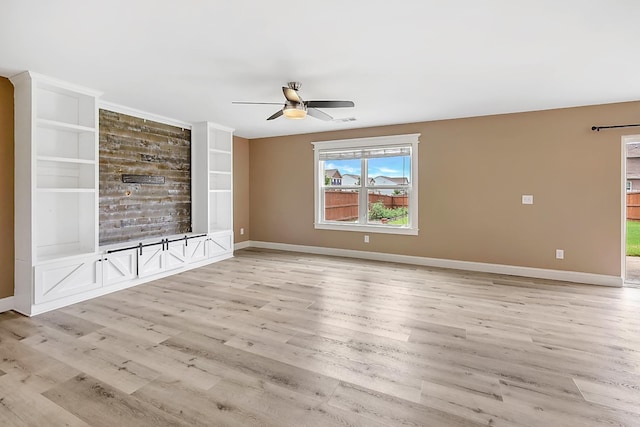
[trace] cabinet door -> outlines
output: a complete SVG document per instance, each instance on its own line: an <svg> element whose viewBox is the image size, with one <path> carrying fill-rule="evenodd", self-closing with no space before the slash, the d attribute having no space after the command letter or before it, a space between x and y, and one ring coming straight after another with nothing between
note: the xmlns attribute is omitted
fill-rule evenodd
<svg viewBox="0 0 640 427"><path fill-rule="evenodd" d="M201 261L207 259L208 255L207 246L208 240L206 236L202 236L197 238L189 239L186 244L186 253L188 262L191 263Z"/></svg>
<svg viewBox="0 0 640 427"><path fill-rule="evenodd" d="M137 248L123 251L106 254L102 260L103 278L103 286L108 286L122 282L135 279L137 276Z"/></svg>
<svg viewBox="0 0 640 427"><path fill-rule="evenodd" d="M233 252L232 241L232 236L229 234L225 234L223 235L211 235L209 239L209 246L208 257L211 258L227 254Z"/></svg>
<svg viewBox="0 0 640 427"><path fill-rule="evenodd" d="M89 257L45 264L36 266L34 270L35 274L35 282L34 303L37 304L82 293L88 291L102 287L101 263L99 256L94 255Z"/></svg>
<svg viewBox="0 0 640 427"><path fill-rule="evenodd" d="M155 246L144 247L141 254L138 249L138 277L145 277L165 271L165 260L163 246L161 245L153 245Z"/></svg>
<svg viewBox="0 0 640 427"><path fill-rule="evenodd" d="M165 257L166 265L165 269L169 270L183 267L187 262L187 257L185 241L183 239L178 241L168 243L165 253Z"/></svg>

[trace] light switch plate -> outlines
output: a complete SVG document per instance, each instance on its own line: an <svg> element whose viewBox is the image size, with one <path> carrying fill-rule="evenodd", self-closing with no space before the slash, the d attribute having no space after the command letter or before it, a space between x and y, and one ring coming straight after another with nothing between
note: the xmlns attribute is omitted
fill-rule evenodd
<svg viewBox="0 0 640 427"><path fill-rule="evenodd" d="M560 249L556 249L556 259L564 259L564 250Z"/></svg>
<svg viewBox="0 0 640 427"><path fill-rule="evenodd" d="M532 205L533 203L533 195L522 195L522 204L527 205Z"/></svg>

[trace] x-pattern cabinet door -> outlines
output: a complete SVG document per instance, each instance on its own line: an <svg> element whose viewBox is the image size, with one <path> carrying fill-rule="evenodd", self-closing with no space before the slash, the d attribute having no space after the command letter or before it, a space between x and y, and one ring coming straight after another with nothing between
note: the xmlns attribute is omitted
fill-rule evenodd
<svg viewBox="0 0 640 427"><path fill-rule="evenodd" d="M40 265L35 266L34 272L35 276L35 282L34 303L37 304L81 293L102 287L101 264L101 259L99 255L95 255L90 257L76 258L66 261Z"/></svg>
<svg viewBox="0 0 640 427"><path fill-rule="evenodd" d="M207 236L203 236L190 239L185 243L186 253L188 262L192 263L205 260L208 256L207 245Z"/></svg>
<svg viewBox="0 0 640 427"><path fill-rule="evenodd" d="M138 274L137 269L137 263L138 259L137 254L138 249L131 249L109 253L104 256L102 261L103 275L103 286L108 286L126 281L132 280L136 278Z"/></svg>
<svg viewBox="0 0 640 427"><path fill-rule="evenodd" d="M138 249L138 276L142 278L162 272L166 270L166 265L164 253L164 245L157 245L149 246Z"/></svg>
<svg viewBox="0 0 640 427"><path fill-rule="evenodd" d="M166 265L165 269L169 270L179 268L184 266L187 262L187 252L186 248L185 241L181 239L181 240L170 242L166 245L165 258Z"/></svg>
<svg viewBox="0 0 640 427"><path fill-rule="evenodd" d="M218 256L224 255L229 253L233 251L232 244L232 236L228 234L224 234L222 235L211 235L209 241L209 246L208 257L212 258Z"/></svg>

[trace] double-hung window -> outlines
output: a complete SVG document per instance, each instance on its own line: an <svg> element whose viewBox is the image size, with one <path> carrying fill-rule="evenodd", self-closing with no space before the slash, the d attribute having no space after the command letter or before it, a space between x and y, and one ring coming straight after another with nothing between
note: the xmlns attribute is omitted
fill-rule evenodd
<svg viewBox="0 0 640 427"><path fill-rule="evenodd" d="M418 235L418 144L420 134L390 136L318 142L314 142L315 176L315 228L324 229Z"/></svg>

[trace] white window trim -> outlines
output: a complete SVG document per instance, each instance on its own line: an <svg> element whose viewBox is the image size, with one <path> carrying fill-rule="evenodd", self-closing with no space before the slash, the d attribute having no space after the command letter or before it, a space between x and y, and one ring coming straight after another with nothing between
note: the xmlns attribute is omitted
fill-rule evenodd
<svg viewBox="0 0 640 427"><path fill-rule="evenodd" d="M418 235L418 157L418 148L420 133L412 134L338 140L313 142L314 150L314 228L317 229L374 233L409 235ZM346 149L378 146L401 145L411 144L412 148L411 171L411 191L409 207L409 216L411 223L409 227L394 227L386 225L356 224L322 223L322 215L323 203L321 199L320 182L324 183L324 171L319 168L319 155L321 150Z"/></svg>

